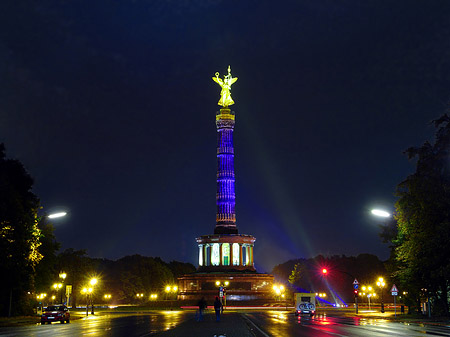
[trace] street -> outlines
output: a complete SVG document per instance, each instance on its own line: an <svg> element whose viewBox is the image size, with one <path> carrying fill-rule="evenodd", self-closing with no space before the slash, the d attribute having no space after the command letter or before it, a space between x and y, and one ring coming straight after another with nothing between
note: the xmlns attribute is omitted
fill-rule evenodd
<svg viewBox="0 0 450 337"><path fill-rule="evenodd" d="M0 328L0 336L140 336L159 336L166 337L177 336L196 337L225 335L229 337L257 336L255 337L320 336L423 336L424 334L434 336L450 336L450 325L444 325L416 323L395 322L380 318L360 317L353 317L335 312L324 311L313 317L306 316L296 317L291 311L279 310L235 310L225 311L220 322L215 322L215 316L210 309L206 314L203 322L195 322L193 310L155 311L140 313L103 313L85 318L74 320L69 324L54 323L50 325L42 325L38 324L18 327L10 327Z"/></svg>
<svg viewBox="0 0 450 337"><path fill-rule="evenodd" d="M297 317L290 312L276 311L269 311L267 312L253 312L244 314L244 316L257 326L262 332L261 336L272 336L276 337L287 336L386 336L390 335L395 336L423 336L424 334L438 336L450 336L450 326L440 326L411 323L406 323L394 322L383 319L367 318L355 317L331 316L325 312L312 317L307 316Z"/></svg>

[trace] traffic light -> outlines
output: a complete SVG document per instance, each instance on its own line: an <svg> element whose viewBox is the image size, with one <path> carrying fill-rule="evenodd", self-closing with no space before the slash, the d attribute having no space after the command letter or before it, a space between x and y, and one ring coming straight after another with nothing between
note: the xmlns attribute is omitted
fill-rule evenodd
<svg viewBox="0 0 450 337"><path fill-rule="evenodd" d="M323 268L322 271L322 273L324 276L327 275L327 271L328 272L326 268Z"/></svg>
<svg viewBox="0 0 450 337"><path fill-rule="evenodd" d="M357 297L358 295L358 290L356 289L354 289L354 296Z"/></svg>

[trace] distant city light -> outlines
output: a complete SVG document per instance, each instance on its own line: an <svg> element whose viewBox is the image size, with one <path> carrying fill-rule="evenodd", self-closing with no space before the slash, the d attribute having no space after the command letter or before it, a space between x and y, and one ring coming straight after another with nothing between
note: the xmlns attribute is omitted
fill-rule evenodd
<svg viewBox="0 0 450 337"><path fill-rule="evenodd" d="M390 213L387 212L382 210L377 209L373 209L372 211L371 209L371 213L376 216L385 217L390 217Z"/></svg>
<svg viewBox="0 0 450 337"><path fill-rule="evenodd" d="M59 212L57 213L50 214L49 213L48 218L52 219L55 218L63 217L67 215L67 212Z"/></svg>

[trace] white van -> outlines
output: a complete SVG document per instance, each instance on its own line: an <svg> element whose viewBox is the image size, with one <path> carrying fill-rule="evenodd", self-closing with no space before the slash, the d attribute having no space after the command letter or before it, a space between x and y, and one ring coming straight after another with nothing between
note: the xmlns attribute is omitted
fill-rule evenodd
<svg viewBox="0 0 450 337"><path fill-rule="evenodd" d="M296 308L295 315L297 316L303 314L308 314L312 317L314 315L316 310L315 295L314 293L295 293L296 303Z"/></svg>

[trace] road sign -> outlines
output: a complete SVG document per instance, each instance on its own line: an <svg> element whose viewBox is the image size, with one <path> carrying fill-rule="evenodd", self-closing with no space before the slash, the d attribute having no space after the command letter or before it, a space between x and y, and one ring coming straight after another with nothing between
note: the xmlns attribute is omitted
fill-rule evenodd
<svg viewBox="0 0 450 337"><path fill-rule="evenodd" d="M392 296L398 296L398 292L391 292Z"/></svg>
<svg viewBox="0 0 450 337"><path fill-rule="evenodd" d="M354 285L358 285L359 283L355 277L355 280L353 282Z"/></svg>
<svg viewBox="0 0 450 337"><path fill-rule="evenodd" d="M390 291L393 292L398 292L398 289L395 284L394 284L391 289Z"/></svg>
<svg viewBox="0 0 450 337"><path fill-rule="evenodd" d="M354 289L358 290L357 289L359 288L359 284L355 284L353 285Z"/></svg>

